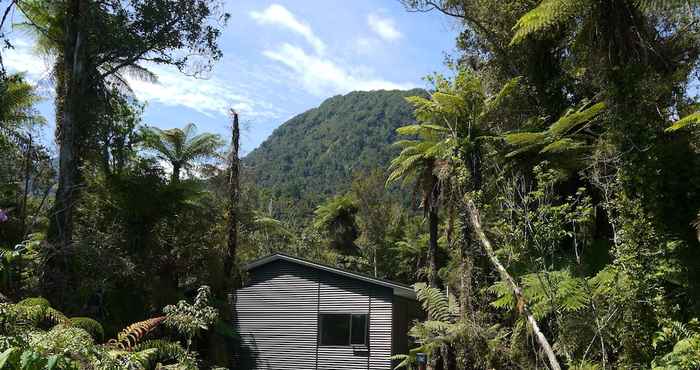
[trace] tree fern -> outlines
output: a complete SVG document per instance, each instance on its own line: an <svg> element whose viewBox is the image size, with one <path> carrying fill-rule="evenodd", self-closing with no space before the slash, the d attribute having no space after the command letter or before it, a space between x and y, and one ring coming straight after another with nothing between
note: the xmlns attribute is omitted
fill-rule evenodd
<svg viewBox="0 0 700 370"><path fill-rule="evenodd" d="M604 112L607 106L603 101L595 104L589 105L585 104L576 110L571 109L566 112L556 121L549 126L546 130L538 132L515 132L506 134L504 137L505 142L513 148L506 156L513 157L523 154L537 152L540 154L559 154L573 151L581 148L585 146L585 140L591 136L582 132L593 123L598 116Z"/></svg>

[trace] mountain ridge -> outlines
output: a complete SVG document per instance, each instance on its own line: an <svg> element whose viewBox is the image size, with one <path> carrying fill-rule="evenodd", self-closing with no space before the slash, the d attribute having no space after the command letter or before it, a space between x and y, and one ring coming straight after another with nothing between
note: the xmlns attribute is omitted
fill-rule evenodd
<svg viewBox="0 0 700 370"><path fill-rule="evenodd" d="M356 91L328 98L317 107L296 115L281 125L259 146L243 158L243 165L251 169L257 186L264 188L272 198L292 203L304 209L304 213L310 212L314 207L327 198L348 190L353 173L357 171L366 171L378 167L385 168L398 150L390 145L396 140L396 128L414 122L413 109L405 98L417 95L427 96L427 92L422 89L390 90Z"/></svg>

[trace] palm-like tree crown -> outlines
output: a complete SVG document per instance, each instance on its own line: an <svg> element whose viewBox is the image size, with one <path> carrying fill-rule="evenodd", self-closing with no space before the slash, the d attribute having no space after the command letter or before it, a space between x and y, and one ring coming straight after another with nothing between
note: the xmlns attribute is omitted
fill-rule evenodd
<svg viewBox="0 0 700 370"><path fill-rule="evenodd" d="M32 86L25 82L22 75L18 74L6 77L0 84L0 127L13 129L25 125L30 125L36 123L43 123L44 119L35 108L40 99Z"/></svg>
<svg viewBox="0 0 700 370"><path fill-rule="evenodd" d="M181 169L189 170L194 163L203 159L214 156L217 150L223 145L223 141L219 135L210 133L203 133L196 136L196 126L192 123L188 123L183 129L177 128L164 130L154 127L146 127L141 130L142 146L155 152L157 158L169 162L173 168L173 172L172 177L173 181L178 181Z"/></svg>

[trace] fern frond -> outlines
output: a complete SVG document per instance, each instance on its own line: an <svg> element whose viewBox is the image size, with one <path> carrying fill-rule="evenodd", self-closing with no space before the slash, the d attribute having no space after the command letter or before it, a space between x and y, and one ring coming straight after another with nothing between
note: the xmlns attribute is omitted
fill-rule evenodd
<svg viewBox="0 0 700 370"><path fill-rule="evenodd" d="M540 145L545 139L547 135L543 132L519 132L515 133L506 134L504 137L507 144L515 146L532 145Z"/></svg>
<svg viewBox="0 0 700 370"><path fill-rule="evenodd" d="M117 335L117 339L110 339L109 344L125 349L131 350L131 348L135 345L146 335L160 325L167 318L164 316L160 316L131 324L124 329Z"/></svg>
<svg viewBox="0 0 700 370"><path fill-rule="evenodd" d="M438 289L431 287L424 283L417 283L413 286L419 301L420 301L424 309L430 316L433 320L442 321L449 321L452 316L450 312L448 301L444 294Z"/></svg>
<svg viewBox="0 0 700 370"><path fill-rule="evenodd" d="M554 123L548 129L550 135L554 137L560 137L569 132L574 128L580 125L589 123L595 117L606 109L607 105L603 102L599 102L586 108L582 108L577 111L568 113L561 117Z"/></svg>
<svg viewBox="0 0 700 370"><path fill-rule="evenodd" d="M152 365L156 363L164 363L185 361L189 361L189 356L186 350L178 343L160 339L155 339L153 340L148 340L138 344L132 348L134 352L140 352L149 351L147 357L148 363L143 365Z"/></svg>
<svg viewBox="0 0 700 370"><path fill-rule="evenodd" d="M543 148L540 151L541 154L556 154L574 150L584 147L585 145L584 143L576 141L570 138L563 138L548 144Z"/></svg>
<svg viewBox="0 0 700 370"><path fill-rule="evenodd" d="M541 33L566 22L585 11L591 4L591 0L543 0L538 6L528 12L519 19L513 29L515 32L510 44L511 46L516 45L535 34Z"/></svg>
<svg viewBox="0 0 700 370"><path fill-rule="evenodd" d="M676 131L684 128L690 125L695 125L700 123L700 112L696 112L691 114L690 114L675 122L672 126L668 127L665 131L670 132Z"/></svg>
<svg viewBox="0 0 700 370"><path fill-rule="evenodd" d="M419 124L411 124L413 125L408 125L400 127L395 130L398 135L407 136L418 135L422 129L422 126Z"/></svg>

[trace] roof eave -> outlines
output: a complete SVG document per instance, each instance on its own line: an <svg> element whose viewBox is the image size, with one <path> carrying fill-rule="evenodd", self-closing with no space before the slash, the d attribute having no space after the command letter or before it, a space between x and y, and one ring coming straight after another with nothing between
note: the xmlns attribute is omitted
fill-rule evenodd
<svg viewBox="0 0 700 370"><path fill-rule="evenodd" d="M278 260L282 260L313 268L319 269L358 280L364 281L369 283L386 287L392 289L394 295L409 299L416 300L416 295L414 291L411 287L401 284L374 278L360 274L335 268L284 254L276 253L251 262L243 267L247 271Z"/></svg>

